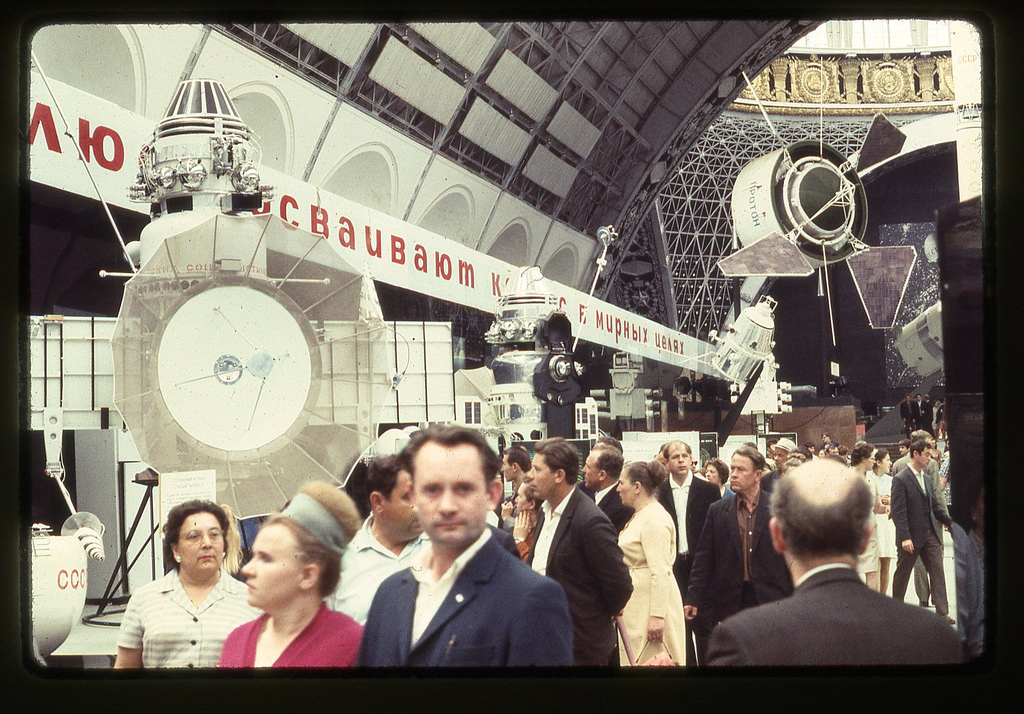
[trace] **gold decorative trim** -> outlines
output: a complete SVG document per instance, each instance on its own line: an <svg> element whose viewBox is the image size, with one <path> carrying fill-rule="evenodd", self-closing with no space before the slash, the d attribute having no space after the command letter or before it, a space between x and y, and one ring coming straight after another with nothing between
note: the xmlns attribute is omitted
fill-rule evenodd
<svg viewBox="0 0 1024 714"><path fill-rule="evenodd" d="M889 54L866 56L844 55L785 55L774 60L750 82L767 111L780 114L816 114L820 112L834 116L863 115L877 113L880 104L889 109L895 105L895 113L904 114L940 113L952 110L953 94L952 62L950 54L930 54L895 56ZM743 112L758 111L756 98L750 87L745 87L729 109Z"/></svg>

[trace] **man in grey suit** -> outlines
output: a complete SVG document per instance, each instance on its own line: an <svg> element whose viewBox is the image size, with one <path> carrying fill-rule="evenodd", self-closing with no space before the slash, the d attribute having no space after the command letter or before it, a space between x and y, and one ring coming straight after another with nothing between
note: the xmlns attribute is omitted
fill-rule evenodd
<svg viewBox="0 0 1024 714"><path fill-rule="evenodd" d="M949 528L952 523L941 499L933 493L930 481L926 478L925 469L931 459L929 443L923 439L913 442L910 451L911 458L907 467L893 477L892 490L890 500L891 516L896 528L896 536L899 546L896 569L893 578L893 598L903 602L913 566L920 555L931 581L932 597L937 614L949 624L954 622L949 616L943 564L943 538L939 523Z"/></svg>
<svg viewBox="0 0 1024 714"><path fill-rule="evenodd" d="M792 560L791 572L796 587L792 596L738 613L722 622L713 632L708 652L711 666L815 666L927 664L950 664L962 661L961 647L955 630L930 613L892 599L865 586L855 571L859 554L865 549L873 527L873 500L869 487L848 467L835 461L821 460L801 464L780 481L771 499L772 516L769 526L774 549Z"/></svg>
<svg viewBox="0 0 1024 714"><path fill-rule="evenodd" d="M565 592L572 621L574 665L608 666L616 642L613 618L622 612L632 593L632 581L612 523L596 504L575 486L579 469L579 459L576 449L563 438L554 437L537 442L531 470L526 478L544 501L537 521L534 543L528 560L533 570L558 582Z"/></svg>

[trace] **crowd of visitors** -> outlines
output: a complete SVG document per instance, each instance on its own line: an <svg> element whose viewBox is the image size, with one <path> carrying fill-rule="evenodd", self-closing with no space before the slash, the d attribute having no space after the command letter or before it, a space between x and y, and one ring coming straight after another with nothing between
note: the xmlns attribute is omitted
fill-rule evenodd
<svg viewBox="0 0 1024 714"><path fill-rule="evenodd" d="M983 500L979 498L970 530L953 525L948 514L948 446L944 459L932 430L913 428L892 453L860 440L846 449L827 434L800 447L787 437L770 444L763 454L752 442L698 465L689 444L671 439L646 460L625 461L619 441L599 439L584 460L572 443L557 437L536 442L533 453L514 445L498 457L479 431L457 426L434 426L416 431L402 453L369 461L366 485L369 516L364 520L345 491L323 482L308 483L261 526L245 566L233 574L239 560L231 513L212 503L195 500L172 509L163 526L168 575L134 592L121 626L115 667L579 666L583 667L952 663L983 652ZM943 560L943 527L953 535L961 623L950 617ZM902 602L917 565L915 586L922 608Z"/></svg>

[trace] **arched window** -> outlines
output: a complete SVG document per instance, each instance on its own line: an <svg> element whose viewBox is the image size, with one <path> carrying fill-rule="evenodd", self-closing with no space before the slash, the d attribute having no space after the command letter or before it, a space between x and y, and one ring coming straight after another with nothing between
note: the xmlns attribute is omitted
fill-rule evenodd
<svg viewBox="0 0 1024 714"><path fill-rule="evenodd" d="M245 92L231 98L242 120L256 133L262 154L261 165L286 173L290 173L289 158L289 132L285 118L277 103L269 96L261 92Z"/></svg>
<svg viewBox="0 0 1024 714"><path fill-rule="evenodd" d="M49 25L39 29L33 38L31 47L47 77L62 82L94 96L102 98L130 111L138 111L137 79L133 53L121 29L113 25L69 25Z"/></svg>
<svg viewBox="0 0 1024 714"><path fill-rule="evenodd" d="M578 262L575 253L570 246L566 245L555 252L542 268L542 272L546 278L557 281L568 286L575 286L577 266Z"/></svg>
<svg viewBox="0 0 1024 714"><path fill-rule="evenodd" d="M491 244L487 250L487 254L515 266L523 266L532 264L531 258L529 254L529 240L526 228L523 224L516 222L506 227Z"/></svg>
<svg viewBox="0 0 1024 714"><path fill-rule="evenodd" d="M385 157L375 150L367 150L347 160L334 171L322 184L325 190L376 210L393 215L392 174L391 166Z"/></svg>
<svg viewBox="0 0 1024 714"><path fill-rule="evenodd" d="M474 221L473 212L470 202L466 195L458 190L451 190L432 205L418 222L419 226L430 231L456 241L463 245L472 245L471 236Z"/></svg>

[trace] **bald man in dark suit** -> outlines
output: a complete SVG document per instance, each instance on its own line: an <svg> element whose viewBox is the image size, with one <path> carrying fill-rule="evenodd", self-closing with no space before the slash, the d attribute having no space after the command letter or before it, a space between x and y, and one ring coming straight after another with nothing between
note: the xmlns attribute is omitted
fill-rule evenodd
<svg viewBox="0 0 1024 714"><path fill-rule="evenodd" d="M713 631L709 648L710 666L829 666L953 664L962 661L961 646L955 630L931 613L887 597L862 583L855 569L859 554L864 550L873 527L873 499L869 487L851 469L837 462L822 460L801 464L780 481L771 499L770 533L774 550L789 557L796 591L789 597L746 610L726 619Z"/></svg>

